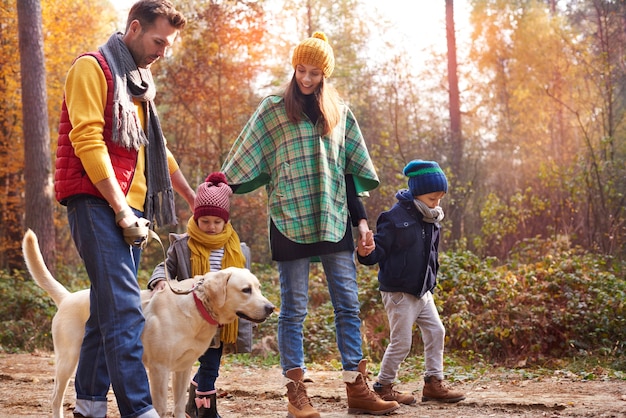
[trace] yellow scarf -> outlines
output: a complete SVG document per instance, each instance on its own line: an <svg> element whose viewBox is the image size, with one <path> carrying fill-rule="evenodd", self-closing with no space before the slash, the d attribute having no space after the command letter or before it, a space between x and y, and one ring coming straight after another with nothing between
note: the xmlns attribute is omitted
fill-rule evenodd
<svg viewBox="0 0 626 418"><path fill-rule="evenodd" d="M241 250L240 238L229 222L225 224L224 230L219 234L212 235L201 231L193 217L188 220L187 230L189 237L188 244L191 254L191 272L193 276L198 275L203 275L210 271L210 264L209 260L211 251L224 248L224 254L222 260L222 268L233 267L244 268L246 260ZM238 328L238 319L232 323L224 325L221 331L221 339L224 343L233 344L237 342Z"/></svg>

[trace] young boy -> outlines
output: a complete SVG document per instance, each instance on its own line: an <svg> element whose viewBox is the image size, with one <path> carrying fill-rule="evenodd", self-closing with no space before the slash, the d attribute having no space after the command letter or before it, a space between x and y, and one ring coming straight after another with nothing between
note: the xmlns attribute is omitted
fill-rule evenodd
<svg viewBox="0 0 626 418"><path fill-rule="evenodd" d="M186 234L170 234L170 242L166 262L169 279L184 280L188 278L229 267L249 267L250 256L248 247L240 241L229 220L230 198L233 193L223 173L217 172L209 175L204 183L198 187L194 203L194 215L189 219ZM236 352L247 352L251 351L252 329L252 322L241 319L233 323L225 325L213 340L209 348L200 358L200 366L190 385L188 401L185 412L189 418L219 418L216 405L216 391L215 384L218 374L221 358L225 344L237 344ZM164 264L162 263L156 267L148 284L148 288L158 291L166 287Z"/></svg>
<svg viewBox="0 0 626 418"><path fill-rule="evenodd" d="M358 260L363 264L372 265L379 262L379 287L390 325L390 343L385 352L374 389L384 400L393 400L405 404L413 404L417 400L411 395L398 392L392 387L400 365L411 349L413 322L419 326L424 344L425 374L422 401L433 401L453 403L466 399L462 393L451 390L443 381L443 360L445 329L440 319L432 294L435 287L438 268L438 250L440 235L440 221L445 217L439 204L448 189L446 176L438 164L432 161L413 160L402 171L408 178L408 189L399 190L396 196L398 202L388 211L381 213L377 221L376 234L357 245Z"/></svg>

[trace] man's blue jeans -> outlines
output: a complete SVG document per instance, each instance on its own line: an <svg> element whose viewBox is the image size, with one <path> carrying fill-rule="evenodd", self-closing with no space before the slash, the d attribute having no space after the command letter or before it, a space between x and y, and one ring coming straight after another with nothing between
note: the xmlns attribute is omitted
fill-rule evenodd
<svg viewBox="0 0 626 418"><path fill-rule="evenodd" d="M361 323L359 315L360 308L356 278L356 269L353 253L349 251L319 256L323 266L335 315L336 338L341 357L343 369L347 371L353 371L358 369L358 364L362 358L362 353L360 327ZM281 366L283 370L283 374L288 370L295 368L305 368L304 361L303 338L303 323L307 315L310 259L306 258L290 261L277 262L278 266L281 295L281 304L278 322L278 338Z"/></svg>
<svg viewBox="0 0 626 418"><path fill-rule="evenodd" d="M143 348L141 337L145 320L141 309L140 292L137 275L140 250L131 247L124 241L121 229L116 225L114 212L105 200L87 196L77 196L68 202L67 213L72 236L79 253L84 262L90 281L90 316L87 322L75 380L77 399L75 412L91 417L104 417L106 413L106 398L110 385L112 385L122 418L147 417L158 417L153 408L146 371L142 362Z"/></svg>

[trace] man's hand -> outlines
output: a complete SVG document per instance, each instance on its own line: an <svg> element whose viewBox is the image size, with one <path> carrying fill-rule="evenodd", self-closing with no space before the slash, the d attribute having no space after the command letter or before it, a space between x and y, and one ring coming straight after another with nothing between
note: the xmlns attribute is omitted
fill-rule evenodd
<svg viewBox="0 0 626 418"><path fill-rule="evenodd" d="M122 229L125 242L131 246L143 249L146 245L148 240L150 222L144 218L138 218L130 208L125 208L116 214L115 221Z"/></svg>
<svg viewBox="0 0 626 418"><path fill-rule="evenodd" d="M149 233L149 229L150 223L147 219L143 218L137 218L137 222L129 227L123 228L123 235L126 242L130 245L134 247L143 249L147 245Z"/></svg>

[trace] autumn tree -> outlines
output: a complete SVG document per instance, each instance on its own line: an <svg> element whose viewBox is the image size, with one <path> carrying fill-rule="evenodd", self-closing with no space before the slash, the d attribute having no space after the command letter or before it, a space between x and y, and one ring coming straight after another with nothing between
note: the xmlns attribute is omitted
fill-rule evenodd
<svg viewBox="0 0 626 418"><path fill-rule="evenodd" d="M45 223L44 228L55 227L50 239L41 239L42 245L54 245L56 239L57 258L63 258L66 263L72 258L64 257L70 253L67 223L64 209L52 200L50 178L56 143L56 133L65 74L76 54L85 50L93 50L104 40L103 33L111 34L116 17L112 7L106 0L86 3L78 0L63 1L53 0L32 1L2 1L0 4L0 94L0 184L4 191L0 213L0 268L22 267L22 259L20 246L23 230L25 213L29 213L30 220L26 220L27 227L39 222ZM23 43L26 54L39 54L42 46L45 59L45 88L41 84L40 79L33 78L36 61L20 60L20 45L29 36L34 45ZM40 190L26 190L24 180L32 176L28 170L39 171L36 187ZM39 147L28 151L29 164L25 165L24 148L35 144ZM40 3L40 27L36 28L37 11L31 9ZM24 108L25 124L23 124L21 91L25 94ZM18 38L18 31L23 24L25 33ZM44 214L52 209L54 217ZM24 67L25 80L19 68ZM43 94L47 89L48 95L47 101ZM18 6L20 10L20 21L18 24Z"/></svg>
<svg viewBox="0 0 626 418"><path fill-rule="evenodd" d="M626 255L626 67L625 32L626 2L620 1L588 0L572 4L569 14L573 24L585 36L582 45L588 46L588 54L576 45L572 45L581 61L581 66L585 76L585 83L576 84L577 96L586 99L575 103L562 100L554 93L565 112L575 118L580 140L577 183L585 186L575 194L578 211L584 228L580 230L584 245L589 248L596 246L604 253Z"/></svg>
<svg viewBox="0 0 626 418"><path fill-rule="evenodd" d="M22 101L23 117L24 153L28 158L28 163L24 165L25 199L25 225L33 230L39 237L42 253L49 266L55 258L55 239L52 204L53 196L49 139L46 85L46 76L44 58L40 0L18 0L18 19Z"/></svg>
<svg viewBox="0 0 626 418"><path fill-rule="evenodd" d="M481 184L485 203L482 212L484 221L481 240L490 253L502 257L518 242L531 237L558 238L609 254L623 252L624 205L623 160L619 145L624 134L623 118L624 112L619 98L623 96L623 70L618 63L623 61L619 45L623 45L623 7L613 2L595 1L571 3L575 10L586 15L578 24L553 2L483 0L474 2L473 19L475 29L473 57L478 66L480 77L489 81L480 83L482 104L477 111L491 126L483 128L486 133L484 166L489 168Z"/></svg>
<svg viewBox="0 0 626 418"><path fill-rule="evenodd" d="M464 143L461 122L461 109L458 74L456 35L454 16L454 4L453 0L446 0L445 4L446 16L447 63L448 94L449 96L449 113L450 119L449 142L450 146L449 163L451 178L456 183L465 179L464 172ZM452 239L456 241L461 237L464 210L466 199L457 197L451 206L450 215L452 230ZM459 188L456 195L460 195L459 191L464 190Z"/></svg>
<svg viewBox="0 0 626 418"><path fill-rule="evenodd" d="M17 27L18 26L16 2L12 0L1 0L0 5L0 107L0 159L0 186L2 190L3 198L0 204L0 268L15 268L21 265L19 247L23 231L23 217L24 212L23 199L24 186L23 181L23 136L21 124L21 105L19 77L20 67Z"/></svg>
<svg viewBox="0 0 626 418"><path fill-rule="evenodd" d="M189 2L188 23L170 57L166 58L157 64L155 71L159 93L157 97L164 131L170 147L193 188L205 180L208 174L219 169L232 144L261 99L257 93L266 43L273 42L266 34L264 11L259 2L253 1L225 2L207 1ZM232 218L240 237L253 248L255 257L267 252L267 241L260 232L258 219L265 219L265 205L261 194L255 193L243 197L234 196L232 207ZM183 203L177 205L181 222L179 228L184 230L190 214Z"/></svg>
<svg viewBox="0 0 626 418"><path fill-rule="evenodd" d="M432 52L416 67L414 45L388 36L387 21L366 13L363 0L302 0L248 1L186 0L180 4L190 22L170 53L156 64L157 102L167 140L193 187L220 166L224 155L263 96L280 89L293 74L289 57L295 45L316 30L325 31L336 54L336 69L330 80L357 116L382 183L365 201L371 219L393 204L395 191L407 184L400 171L412 157L439 160L449 176L451 191L443 202L449 220L444 233L454 230L454 238L444 242L504 258L518 243L533 237L567 240L604 253L625 256L625 135L624 2L593 0L472 0L471 22L473 29L469 59L458 58L459 102L452 114L450 105L456 98L445 52ZM0 183L5 191L0 232L1 266L17 251L24 205L22 125L16 3L0 0L2 19L0 34L0 155ZM73 59L82 52L97 49L117 27L124 26L106 0L88 2L41 0L51 153L53 160L64 77ZM265 195L261 189L256 194L234 197L233 219L244 240L253 246L256 261L269 260L265 230ZM63 206L54 203L57 249L64 257L72 251ZM177 202L182 229L190 214L184 202ZM373 39L384 48L384 59L372 49ZM447 36L443 24L437 37Z"/></svg>
<svg viewBox="0 0 626 418"><path fill-rule="evenodd" d="M118 18L116 13L111 4L106 0L101 0L86 2L78 0L61 1L55 0L41 0L43 31L43 41L47 78L46 82L48 95L47 102L49 138L49 146L52 164L55 160L58 127L66 75L73 61L79 54L97 49L99 45L103 44L118 27ZM57 203L53 195L51 197L53 204L57 259L62 260L64 264L79 261L74 245L70 237L70 231L68 226L65 207Z"/></svg>
<svg viewBox="0 0 626 418"><path fill-rule="evenodd" d="M483 118L483 141L482 180L477 183L483 202L482 215L484 219L481 236L477 237L488 254L504 257L515 244L525 238L539 236L549 237L557 232L559 221L566 219L565 172L574 158L571 130L557 128L571 126L561 121L557 103L546 94L546 87L560 83L560 95L569 95L571 91L566 84L567 78L576 77L572 67L568 65L569 58L563 56L567 27L561 18L550 15L549 10L537 1L515 1L488 0L474 2L472 21L475 27L472 57L478 68L475 86L480 90L475 93L482 98L475 115ZM557 150L558 144L570 146Z"/></svg>

